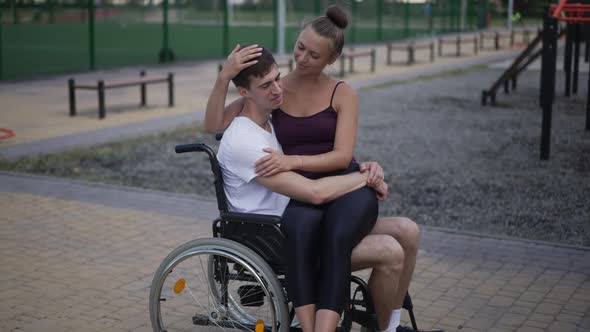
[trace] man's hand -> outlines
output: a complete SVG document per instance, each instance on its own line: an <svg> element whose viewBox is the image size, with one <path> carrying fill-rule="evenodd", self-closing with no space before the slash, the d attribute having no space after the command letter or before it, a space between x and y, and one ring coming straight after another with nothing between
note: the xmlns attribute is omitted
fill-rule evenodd
<svg viewBox="0 0 590 332"><path fill-rule="evenodd" d="M262 48L259 48L258 45L251 45L240 49L239 43L232 51L228 56L219 75L223 79L229 81L239 74L240 71L257 63L259 61L253 60L261 55Z"/></svg>
<svg viewBox="0 0 590 332"><path fill-rule="evenodd" d="M269 154L265 156L256 161L255 166L256 167L255 171L258 176L271 176L281 172L289 171L295 169L297 169L300 165L300 158L297 156L293 156L285 155L279 151L274 150L270 148L266 148L262 150Z"/></svg>
<svg viewBox="0 0 590 332"><path fill-rule="evenodd" d="M368 186L375 188L380 185L380 184L384 179L384 172L381 166L377 162L371 161L373 162L364 162L360 164L360 172L363 173L367 171L369 172L367 183Z"/></svg>
<svg viewBox="0 0 590 332"><path fill-rule="evenodd" d="M384 181L382 181L377 187L373 187L373 188L376 192L377 196L377 199L381 201L385 201L387 199L388 195L388 186L386 182Z"/></svg>

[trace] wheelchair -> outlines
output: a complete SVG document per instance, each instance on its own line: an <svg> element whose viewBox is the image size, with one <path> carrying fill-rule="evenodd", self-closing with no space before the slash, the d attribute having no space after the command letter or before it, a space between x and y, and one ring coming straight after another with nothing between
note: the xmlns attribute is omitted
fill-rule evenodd
<svg viewBox="0 0 590 332"><path fill-rule="evenodd" d="M207 152L213 174L216 197L220 215L212 224L213 238L197 239L184 244L173 250L163 261L155 273L151 286L149 298L149 315L154 332L173 331L218 331L235 330L259 332L266 331L278 332L301 331L295 318L294 309L290 303L285 288L285 262L282 254L285 237L280 228L281 218L277 216L229 212L224 190L222 173L214 151L204 143L196 143L175 146L176 153ZM341 318L337 331L346 332L351 330L353 322L359 324L362 332L378 331L377 320L367 282L351 274L351 296ZM408 311L414 329L418 330L413 312L411 298L407 293L403 308Z"/></svg>

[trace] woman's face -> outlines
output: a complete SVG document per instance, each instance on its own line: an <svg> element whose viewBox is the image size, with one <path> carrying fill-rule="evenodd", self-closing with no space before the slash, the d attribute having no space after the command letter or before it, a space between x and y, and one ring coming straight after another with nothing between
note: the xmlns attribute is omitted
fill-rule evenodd
<svg viewBox="0 0 590 332"><path fill-rule="evenodd" d="M318 73L322 72L326 65L333 63L336 59L336 56L333 50L333 41L320 35L310 26L307 26L300 34L296 42L294 50L294 58L297 70L306 73Z"/></svg>

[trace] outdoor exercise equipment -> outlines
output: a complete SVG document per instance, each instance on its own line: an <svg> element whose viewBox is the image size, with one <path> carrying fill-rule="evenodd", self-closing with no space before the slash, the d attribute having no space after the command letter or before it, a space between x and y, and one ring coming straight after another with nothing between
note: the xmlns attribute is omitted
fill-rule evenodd
<svg viewBox="0 0 590 332"><path fill-rule="evenodd" d="M3 128L0 128L0 140L5 139L11 138L11 137L15 136L15 134L12 130Z"/></svg>

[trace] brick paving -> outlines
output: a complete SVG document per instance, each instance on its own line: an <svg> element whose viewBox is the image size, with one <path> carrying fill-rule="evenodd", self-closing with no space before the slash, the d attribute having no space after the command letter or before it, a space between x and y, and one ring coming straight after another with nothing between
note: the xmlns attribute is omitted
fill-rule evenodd
<svg viewBox="0 0 590 332"><path fill-rule="evenodd" d="M42 177L0 173L0 247L2 254L0 261L0 331L150 331L147 303L151 278L161 260L176 246L191 239L210 236L210 223L216 215L215 203L192 196ZM418 262L411 290L419 327L425 329L436 327L456 331L590 331L590 249L454 232L442 229L424 228Z"/></svg>

